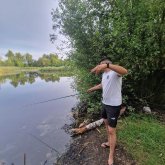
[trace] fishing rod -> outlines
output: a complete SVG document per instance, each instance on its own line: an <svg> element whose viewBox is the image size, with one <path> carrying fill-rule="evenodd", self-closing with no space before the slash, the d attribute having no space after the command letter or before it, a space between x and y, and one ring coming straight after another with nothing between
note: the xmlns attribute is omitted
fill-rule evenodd
<svg viewBox="0 0 165 165"><path fill-rule="evenodd" d="M53 151L55 151L56 152L59 157L60 155L60 154L56 149L52 147L48 144L39 138L34 135L30 133L28 134L33 137L35 139L43 144Z"/></svg>
<svg viewBox="0 0 165 165"><path fill-rule="evenodd" d="M23 106L26 107L30 106L44 103L53 101L66 98L71 97L78 95L80 94L78 93L70 95L69 95L57 98L47 100L34 103Z"/></svg>

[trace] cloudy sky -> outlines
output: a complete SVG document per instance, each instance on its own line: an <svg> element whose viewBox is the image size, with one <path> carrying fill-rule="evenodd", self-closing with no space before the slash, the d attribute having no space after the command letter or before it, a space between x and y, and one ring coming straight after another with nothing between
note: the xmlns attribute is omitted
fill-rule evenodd
<svg viewBox="0 0 165 165"><path fill-rule="evenodd" d="M58 5L58 0L0 0L0 55L5 54L8 50L9 49L13 51L14 52L19 52L24 53L28 52L32 54L33 54L34 58L38 58L40 56L45 53L58 52L56 49L56 45L60 44L60 40L56 41L55 45L52 44L49 39L49 34L53 33L52 28L51 11L53 7L55 9Z"/></svg>

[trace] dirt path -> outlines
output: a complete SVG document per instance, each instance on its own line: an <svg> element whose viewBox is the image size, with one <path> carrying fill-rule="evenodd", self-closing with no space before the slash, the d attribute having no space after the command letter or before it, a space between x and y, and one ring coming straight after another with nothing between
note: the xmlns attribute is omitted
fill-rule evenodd
<svg viewBox="0 0 165 165"><path fill-rule="evenodd" d="M75 137L74 140L69 149L60 159L56 164L57 165L107 165L107 162L109 150L108 148L103 148L100 146L102 142L105 142L106 140L105 132L101 128L101 134L97 129L88 132L82 135ZM136 163L132 158L124 149L121 145L117 145L116 149L115 158L115 165L136 165Z"/></svg>

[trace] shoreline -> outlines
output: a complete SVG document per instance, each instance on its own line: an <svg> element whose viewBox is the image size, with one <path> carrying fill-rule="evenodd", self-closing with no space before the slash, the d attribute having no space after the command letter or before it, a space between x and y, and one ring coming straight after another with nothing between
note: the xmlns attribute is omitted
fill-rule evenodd
<svg viewBox="0 0 165 165"><path fill-rule="evenodd" d="M69 71L69 69L68 68L64 68L64 66L54 67L16 67L12 66L14 67L10 66L0 66L0 77L7 76L9 76L19 74L23 72L25 73L26 72L32 72L43 73L47 73L60 72Z"/></svg>
<svg viewBox="0 0 165 165"><path fill-rule="evenodd" d="M107 165L107 163L109 152L109 148L103 148L101 147L101 143L106 141L106 133L104 127L105 126L102 126L99 128L100 132L95 129L87 132L83 134L73 138L73 141L67 151L59 158L55 164L58 165L79 165L77 164L84 165ZM120 143L118 143L115 150L115 165L136 165L136 163L134 159L132 157L125 149Z"/></svg>
<svg viewBox="0 0 165 165"><path fill-rule="evenodd" d="M164 162L165 158L163 154L159 154L159 152L163 153L163 147L164 135L160 132L165 131L164 122L165 124L165 113L161 112L157 110L152 112L152 114L147 114L139 112L139 113L132 114L126 117L126 116L121 117L118 121L117 134L117 143L115 151L115 165L130 165L147 164L153 162L157 165L161 162ZM65 152L60 157L56 162L55 165L79 165L77 164L84 165L107 165L107 163L109 152L109 148L102 148L101 145L102 143L107 141L106 131L103 125L95 129L88 131L83 134L79 134L72 138L72 142ZM75 120L75 124L71 125L71 127L78 127L78 124L84 120L86 116L84 116L84 112L79 112L79 106L74 115ZM159 144L153 146L152 142L156 141L157 137L154 137L156 132L160 137L161 148L158 149ZM149 139L145 137L151 136L152 137ZM153 153L153 147L156 149ZM147 154L149 156L143 156ZM159 160L157 159L159 156Z"/></svg>
<svg viewBox="0 0 165 165"><path fill-rule="evenodd" d="M79 165L77 164L84 165L107 165L108 158L109 152L109 148L102 148L101 145L103 142L107 141L107 136L105 128L103 124L99 127L88 131L83 134L76 135L72 136L72 141L69 146L66 150L57 160L55 164L56 165ZM136 165L136 161L133 158L126 150L123 145L119 142L116 147L115 152L116 150L115 157L115 165ZM85 113L87 108L85 104L80 103L75 109L74 107L72 112L75 120L75 122L71 125L67 127L69 128L79 127L78 126L86 117ZM81 112L80 109L82 110L83 107L85 109ZM121 118L120 121L122 120Z"/></svg>

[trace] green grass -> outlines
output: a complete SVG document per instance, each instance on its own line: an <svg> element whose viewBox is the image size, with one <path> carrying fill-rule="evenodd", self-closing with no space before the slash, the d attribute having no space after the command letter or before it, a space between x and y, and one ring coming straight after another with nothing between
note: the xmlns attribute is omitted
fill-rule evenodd
<svg viewBox="0 0 165 165"><path fill-rule="evenodd" d="M143 165L165 165L165 125L157 120L152 116L140 115L134 114L134 115L128 117L128 118L124 119L122 123L119 123L119 129L118 134L119 142L123 144L128 152L128 153L132 153L131 154L135 160L137 160L138 164Z"/></svg>
<svg viewBox="0 0 165 165"><path fill-rule="evenodd" d="M0 67L0 76L10 75L17 74L17 73L29 71L29 72L34 71L39 71L40 68L38 67Z"/></svg>
<svg viewBox="0 0 165 165"><path fill-rule="evenodd" d="M56 67L2 67L1 65L0 70L0 76L3 76L17 74L23 72L50 72L48 73L53 72L54 72L58 71L56 72L63 71L69 71L69 68L64 66Z"/></svg>
<svg viewBox="0 0 165 165"><path fill-rule="evenodd" d="M48 72L46 71L50 72L59 71L64 71L68 69L66 66L60 66L58 67L44 67L39 70L42 72Z"/></svg>

